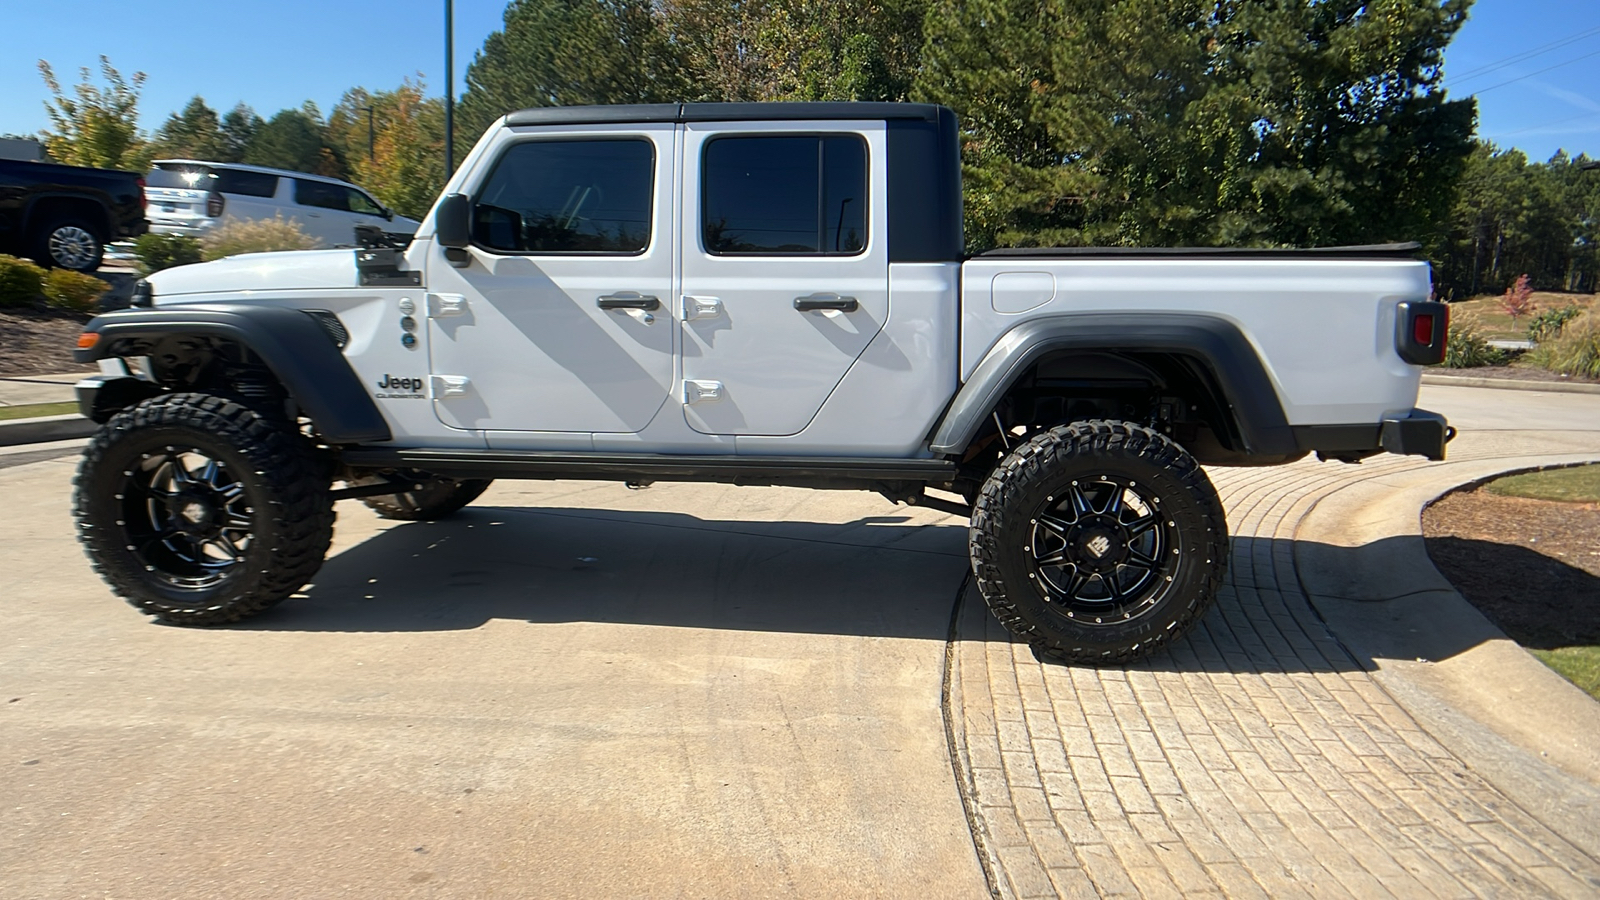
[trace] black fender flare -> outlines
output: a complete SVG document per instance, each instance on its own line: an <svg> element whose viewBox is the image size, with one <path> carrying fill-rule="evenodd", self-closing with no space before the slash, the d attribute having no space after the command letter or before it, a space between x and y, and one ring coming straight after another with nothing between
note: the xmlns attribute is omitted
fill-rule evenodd
<svg viewBox="0 0 1600 900"><path fill-rule="evenodd" d="M334 341L318 322L301 309L262 304L186 304L168 307L126 309L97 316L88 323L84 332L99 335L91 347L74 351L75 361L85 362L131 354L117 351L130 340L147 342L173 335L223 338L238 343L258 355L330 444L354 444L387 441L393 437L386 420Z"/></svg>
<svg viewBox="0 0 1600 900"><path fill-rule="evenodd" d="M1221 393L1247 453L1254 455L1293 454L1299 449L1267 371L1255 350L1236 325L1219 317L1201 314L1152 311L1052 315L1022 322L998 338L960 389L930 438L930 450L942 454L962 454L1006 393L1027 370L1048 354L1064 350L1144 352L1164 352L1190 356L1206 367Z"/></svg>

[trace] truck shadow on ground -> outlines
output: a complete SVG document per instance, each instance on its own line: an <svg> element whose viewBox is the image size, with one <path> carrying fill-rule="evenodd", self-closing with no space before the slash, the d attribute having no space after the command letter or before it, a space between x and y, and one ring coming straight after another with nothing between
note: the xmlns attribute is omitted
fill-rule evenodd
<svg viewBox="0 0 1600 900"><path fill-rule="evenodd" d="M871 516L844 523L704 519L681 513L558 508L472 507L443 522L399 524L329 559L311 586L276 609L234 628L307 632L400 632L469 630L498 619L543 624L586 622L946 641L954 604L967 572L965 523L919 524L902 515ZM1138 666L1149 670L1294 672L1372 669L1373 655L1332 640L1320 618L1297 590L1273 591L1259 572L1308 551L1317 566L1349 571L1396 564L1398 553L1422 553L1420 539L1394 538L1356 549L1238 536L1233 541L1230 577L1216 606L1189 638ZM1318 597L1312 606L1352 605L1379 627L1394 618L1384 650L1441 660L1498 635L1493 628L1411 629L1392 607L1402 599ZM962 602L983 603L970 588ZM988 640L1008 640L990 628Z"/></svg>

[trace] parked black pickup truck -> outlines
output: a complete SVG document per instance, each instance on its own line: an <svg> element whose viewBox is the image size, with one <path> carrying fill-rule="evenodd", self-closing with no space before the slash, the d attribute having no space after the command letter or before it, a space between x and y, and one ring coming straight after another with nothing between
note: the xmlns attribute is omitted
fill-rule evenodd
<svg viewBox="0 0 1600 900"><path fill-rule="evenodd" d="M27 256L44 265L92 272L100 266L105 243L143 235L148 229L145 213L144 178L138 173L62 165L43 162L0 160L0 250Z"/></svg>

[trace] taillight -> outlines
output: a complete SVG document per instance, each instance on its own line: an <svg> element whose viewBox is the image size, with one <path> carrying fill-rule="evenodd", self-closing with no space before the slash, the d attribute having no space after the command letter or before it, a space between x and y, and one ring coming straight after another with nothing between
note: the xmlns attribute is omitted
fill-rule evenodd
<svg viewBox="0 0 1600 900"><path fill-rule="evenodd" d="M146 191L146 181L142 176L135 179L138 188L139 202L140 208L144 208L147 204Z"/></svg>
<svg viewBox="0 0 1600 900"><path fill-rule="evenodd" d="M1406 362L1417 365L1433 365L1443 361L1446 349L1449 312L1446 304L1430 301L1406 301L1398 304L1395 334L1396 353Z"/></svg>
<svg viewBox="0 0 1600 900"><path fill-rule="evenodd" d="M1413 321L1413 341L1422 346L1430 346L1432 342L1432 336L1434 316L1430 315L1417 315Z"/></svg>
<svg viewBox="0 0 1600 900"><path fill-rule="evenodd" d="M212 192L207 196L206 207L207 216L214 218L222 215L225 205L224 197L220 193Z"/></svg>

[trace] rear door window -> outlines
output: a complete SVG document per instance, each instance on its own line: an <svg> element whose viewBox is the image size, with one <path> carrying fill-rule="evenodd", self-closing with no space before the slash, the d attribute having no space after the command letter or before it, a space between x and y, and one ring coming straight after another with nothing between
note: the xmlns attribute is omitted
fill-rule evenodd
<svg viewBox="0 0 1600 900"><path fill-rule="evenodd" d="M715 255L857 255L865 249L867 237L867 149L864 141L856 135L746 136L717 138L708 142L703 154L702 237L706 251Z"/></svg>
<svg viewBox="0 0 1600 900"><path fill-rule="evenodd" d="M214 172L215 180L211 188L222 193L266 198L274 196L277 190L278 175L240 170L218 169Z"/></svg>
<svg viewBox="0 0 1600 900"><path fill-rule="evenodd" d="M526 141L513 145L501 156L475 201L473 215L473 238L481 247L504 252L549 253L584 252L638 254L650 243L655 154L653 143L642 139Z"/></svg>

